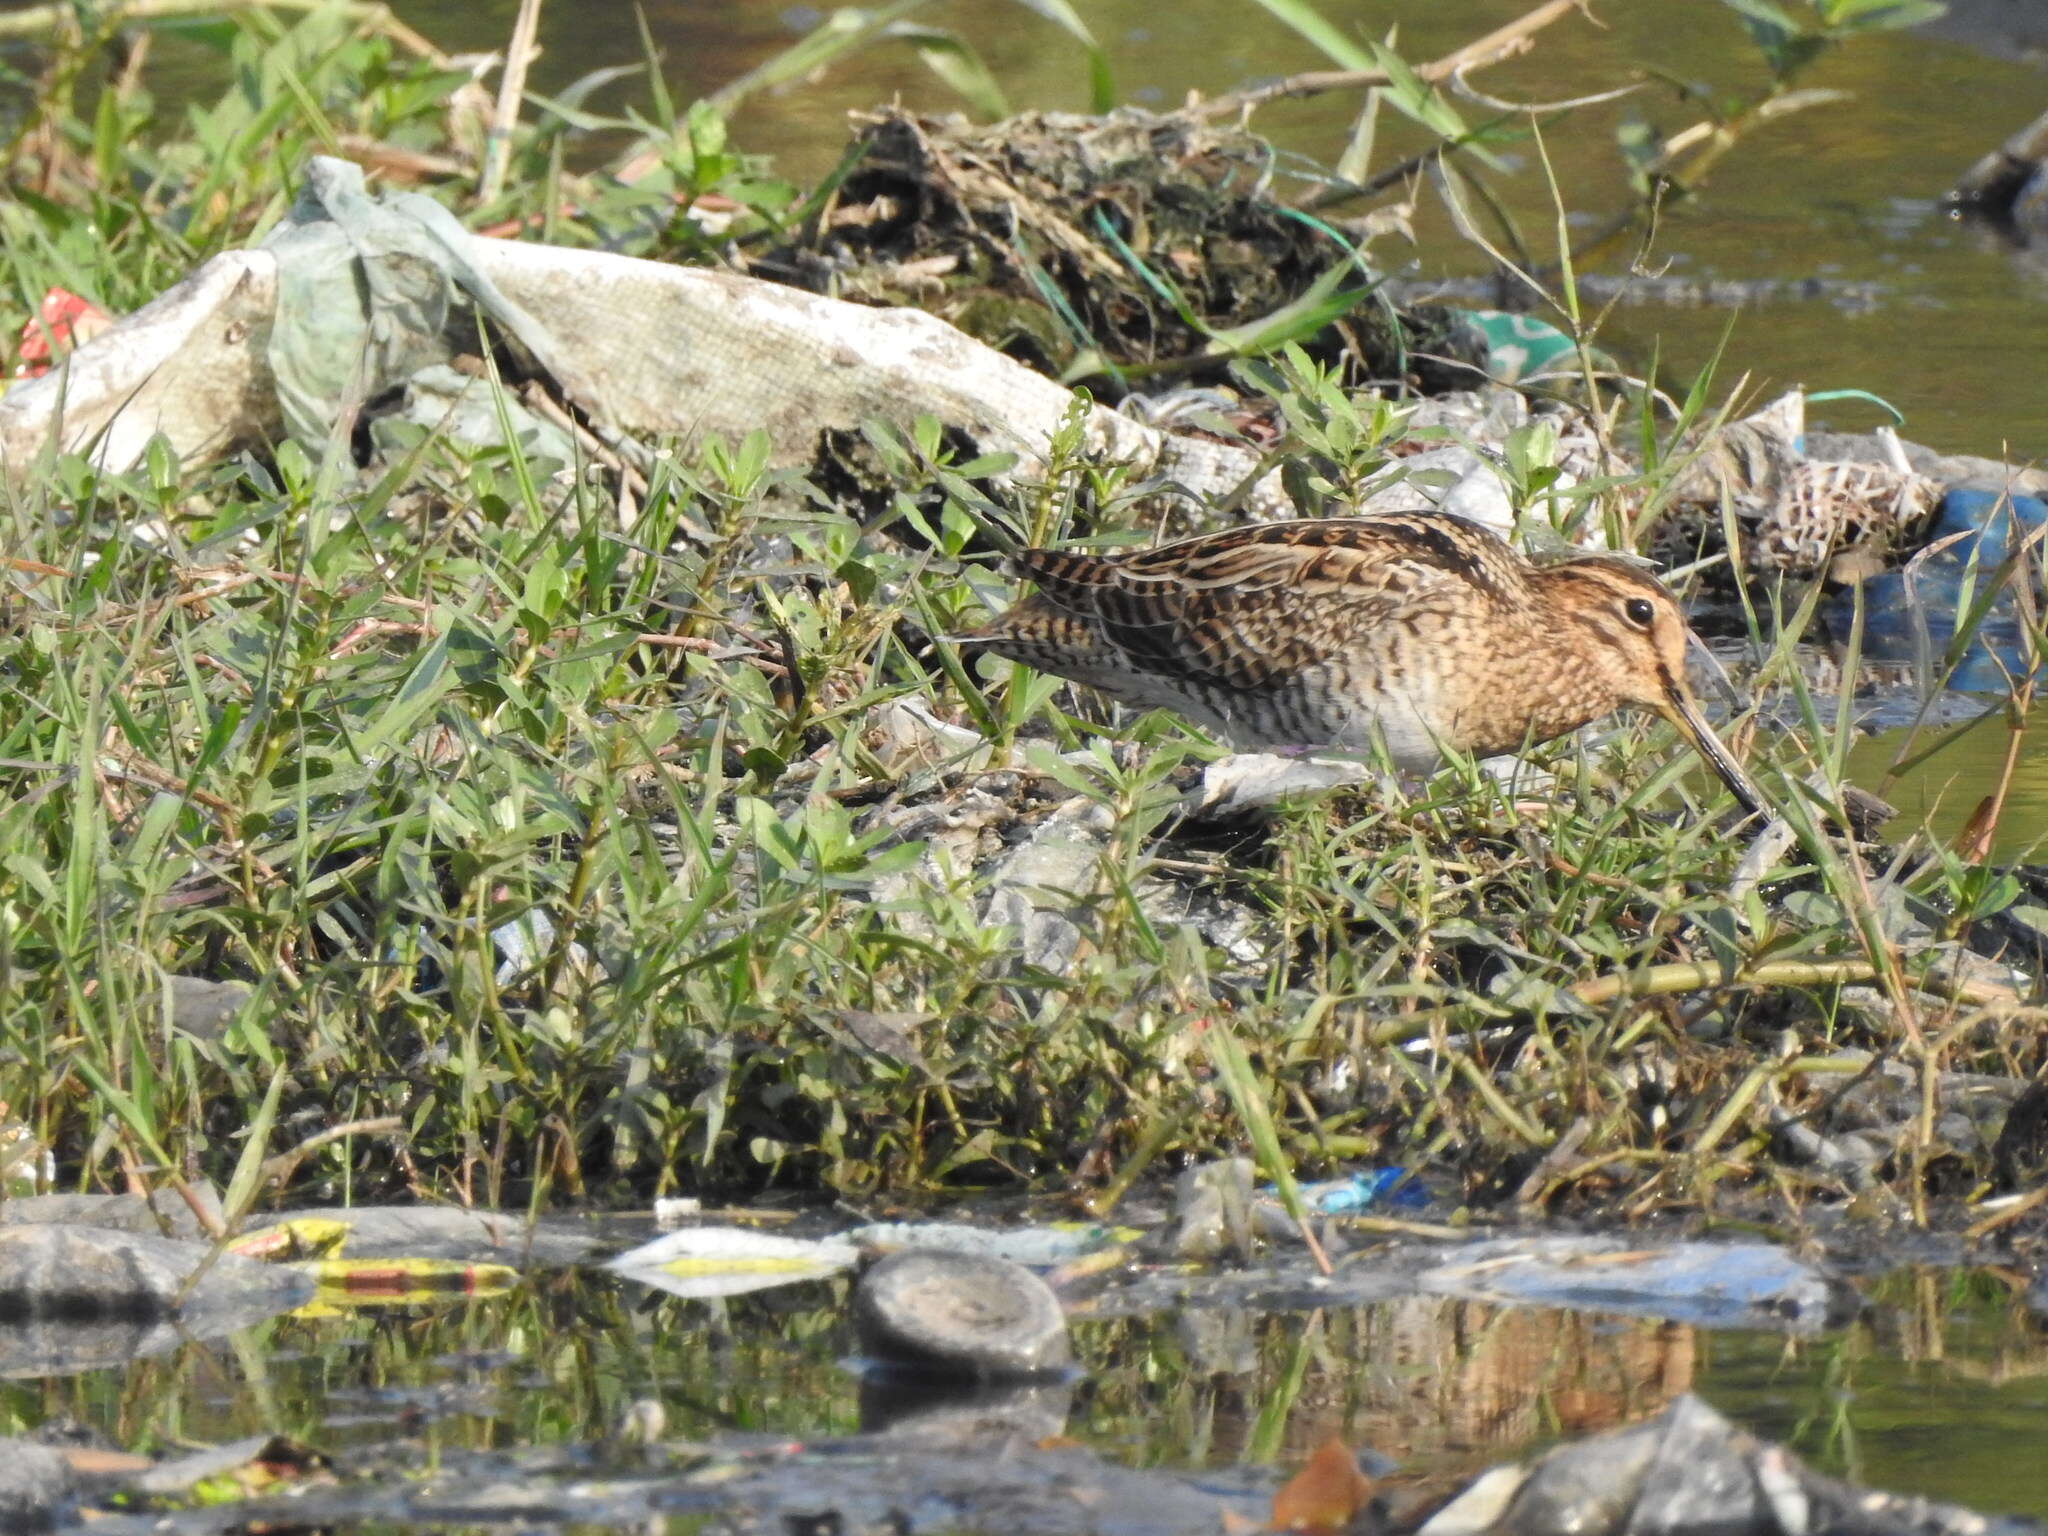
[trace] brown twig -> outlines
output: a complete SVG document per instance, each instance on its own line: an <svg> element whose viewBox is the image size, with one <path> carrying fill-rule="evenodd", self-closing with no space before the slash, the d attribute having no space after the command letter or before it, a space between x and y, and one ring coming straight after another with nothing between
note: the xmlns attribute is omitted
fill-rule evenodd
<svg viewBox="0 0 2048 1536"><path fill-rule="evenodd" d="M1594 1128L1591 1118L1580 1116L1565 1130L1517 1188L1512 1198L1512 1204L1518 1207L1541 1206L1553 1185L1562 1185L1564 1171L1572 1164Z"/></svg>
<svg viewBox="0 0 2048 1536"><path fill-rule="evenodd" d="M599 428L577 418L535 380L521 387L520 399L528 408L571 436L586 454L619 477L621 494L645 499L650 486L643 468L647 450L623 434L613 433L608 436Z"/></svg>
<svg viewBox="0 0 2048 1536"><path fill-rule="evenodd" d="M123 766L113 767L102 763L97 770L100 781L128 781L180 796L207 813L214 820L227 844L245 855L256 872L269 884L281 886L288 883L282 874L246 846L237 829L242 813L227 801L156 766L119 741L109 740L102 745L102 755L116 759Z"/></svg>
<svg viewBox="0 0 2048 1536"><path fill-rule="evenodd" d="M435 633L427 624L382 619L364 618L353 625L334 644L329 653L330 658L338 658L346 655L371 638L383 636L402 635L424 639Z"/></svg>
<svg viewBox="0 0 2048 1536"><path fill-rule="evenodd" d="M260 1167L259 1185L282 1184L295 1172L299 1164L314 1151L335 1141L358 1135L403 1134L404 1118L397 1116L385 1116L328 1127L307 1137L289 1149L266 1159Z"/></svg>
<svg viewBox="0 0 2048 1536"><path fill-rule="evenodd" d="M387 5L357 3L353 0L130 0L95 18L103 32L130 25L187 16L253 10L310 11L329 7L358 20L439 68L446 68L449 57L419 33L396 18ZM78 8L68 0L32 6L0 16L0 39L27 38L74 28Z"/></svg>
<svg viewBox="0 0 2048 1536"><path fill-rule="evenodd" d="M68 577L71 573L65 569L41 562L19 557L0 556L0 568L38 575L61 577Z"/></svg>
<svg viewBox="0 0 2048 1536"><path fill-rule="evenodd" d="M1532 35L1572 11L1582 11L1586 0L1545 0L1544 4L1488 34L1414 71L1417 77L1430 84L1446 81L1459 73L1501 61L1528 49ZM1302 72L1265 86L1228 94L1185 107L1185 115L1208 120L1250 110L1276 99L1295 98L1331 91L1392 85L1390 72L1376 68L1359 70L1327 70Z"/></svg>

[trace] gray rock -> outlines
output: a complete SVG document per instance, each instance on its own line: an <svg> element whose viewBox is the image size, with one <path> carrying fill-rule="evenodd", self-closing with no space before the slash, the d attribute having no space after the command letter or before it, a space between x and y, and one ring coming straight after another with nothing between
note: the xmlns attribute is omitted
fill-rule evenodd
<svg viewBox="0 0 2048 1536"><path fill-rule="evenodd" d="M1231 1253L1241 1258L1249 1257L1253 1243L1253 1191L1255 1171L1252 1159L1239 1157L1199 1165L1184 1171L1176 1182L1173 1224L1166 1237L1166 1249L1177 1258L1207 1262Z"/></svg>
<svg viewBox="0 0 2048 1536"><path fill-rule="evenodd" d="M1101 861L1115 826L1108 807L1080 796L1063 804L1034 830L1029 840L1006 856L994 871L983 919L988 926L1010 926L1017 932L1016 965L1059 973L1067 969L1081 953L1087 935L1073 915L1085 913L1101 885Z"/></svg>
<svg viewBox="0 0 2048 1536"><path fill-rule="evenodd" d="M1559 1448L1544 1456L1517 1491L1494 1529L1518 1536L1604 1536L1621 1531L1658 1449L1660 1425L1653 1421Z"/></svg>
<svg viewBox="0 0 2048 1536"><path fill-rule="evenodd" d="M75 1484L70 1468L56 1450L24 1438L0 1438L0 1531L25 1534L52 1529L66 1512Z"/></svg>
<svg viewBox="0 0 2048 1536"><path fill-rule="evenodd" d="M1417 1536L1809 1536L1817 1531L1845 1536L2014 1536L2039 1529L2024 1522L1995 1522L1954 1506L1852 1487L1811 1471L1781 1447L1762 1445L1694 1396L1684 1394L1653 1419L1550 1451L1528 1469L1500 1468L1483 1476L1424 1524Z"/></svg>
<svg viewBox="0 0 2048 1536"><path fill-rule="evenodd" d="M1020 1380L976 1380L942 1384L936 1391L927 1375L908 1376L899 1372L877 1372L862 1378L859 1391L860 1426L864 1434L886 1436L891 1442L961 1446L1011 1443L1036 1444L1065 1433L1074 1390L1073 1381L1042 1376Z"/></svg>
<svg viewBox="0 0 2048 1536"><path fill-rule="evenodd" d="M1547 1452L1526 1474L1504 1505L1496 1493L1482 1500L1457 1499L1424 1528L1423 1536L1490 1530L1521 1536L1699 1536L1703 1534L1771 1531L1770 1507L1751 1469L1758 1446L1696 1397L1679 1396L1657 1418Z"/></svg>
<svg viewBox="0 0 2048 1536"><path fill-rule="evenodd" d="M967 1378L1018 1377L1059 1370L1071 1360L1064 1313L1051 1289L1027 1268L993 1257L929 1250L909 1250L881 1261L863 1274L854 1294L852 1317L864 1351L884 1362L936 1374Z"/></svg>
<svg viewBox="0 0 2048 1536"><path fill-rule="evenodd" d="M219 1038L242 1007L255 993L248 983L237 981L216 981L194 976L172 975L166 978L170 1017L173 1026L200 1039L211 1040Z"/></svg>
<svg viewBox="0 0 2048 1536"><path fill-rule="evenodd" d="M207 1244L97 1228L54 1225L22 1225L0 1229L0 1322L77 1321L149 1321L218 1309L284 1310L311 1297L313 1282L294 1270L265 1265L231 1254L214 1255Z"/></svg>
<svg viewBox="0 0 2048 1536"><path fill-rule="evenodd" d="M1750 1467L1758 1446L1698 1398L1686 1394L1676 1399L1656 1422L1661 1434L1627 1525L1630 1536L1678 1536L1708 1530L1768 1529L1772 1511Z"/></svg>
<svg viewBox="0 0 2048 1536"><path fill-rule="evenodd" d="M56 1224L80 1226L189 1239L203 1239L209 1236L190 1204L177 1190L166 1188L145 1197L137 1195L59 1194L20 1197L0 1202L0 1226ZM218 1195L211 1184L203 1181L190 1187L200 1207L218 1224L224 1218Z"/></svg>
<svg viewBox="0 0 2048 1536"><path fill-rule="evenodd" d="M1824 1135L1791 1115L1780 1115L1774 1130L1777 1148L1787 1162L1813 1167L1824 1176L1840 1179L1853 1189L1864 1189L1873 1182L1877 1171L1894 1149L1868 1132L1851 1132L1837 1136Z"/></svg>

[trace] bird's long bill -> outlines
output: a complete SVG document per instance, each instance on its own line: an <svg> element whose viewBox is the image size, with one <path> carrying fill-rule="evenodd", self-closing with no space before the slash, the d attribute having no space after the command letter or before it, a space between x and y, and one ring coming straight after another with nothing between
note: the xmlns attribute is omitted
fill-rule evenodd
<svg viewBox="0 0 2048 1536"><path fill-rule="evenodd" d="M1698 753L1721 777L1747 811L1755 815L1768 809L1761 794L1708 724L1683 681L1672 679L1668 684L1665 701L1658 711L1675 725Z"/></svg>

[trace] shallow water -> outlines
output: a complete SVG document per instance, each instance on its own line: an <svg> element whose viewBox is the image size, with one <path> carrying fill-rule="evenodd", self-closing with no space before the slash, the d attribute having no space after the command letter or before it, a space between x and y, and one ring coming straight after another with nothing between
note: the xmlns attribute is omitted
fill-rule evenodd
<svg viewBox="0 0 2048 1536"><path fill-rule="evenodd" d="M1894 836L1922 826L1936 839L1952 845L2001 778L2012 734L2004 711L1987 698L1984 717L1964 727L1889 731L1857 744L1848 760L1848 778L1886 798L1899 810ZM2025 730L1991 847L1992 858L2004 862L2039 862L2048 843L2048 728L2036 721Z"/></svg>
<svg viewBox="0 0 2048 1536"><path fill-rule="evenodd" d="M1426 1486L1654 1412L1678 1392L1695 1391L1749 1429L1788 1443L1819 1468L1984 1509L2048 1518L2048 1465L2038 1451L2048 1412L2048 1320L2029 1311L2001 1276L1904 1272L1866 1285L1865 1319L1837 1333L1807 1340L1432 1298L1278 1315L1206 1310L1074 1325L1079 1364L1064 1431L1119 1462L1172 1468L1291 1468L1332 1431L1397 1465L1388 1487ZM802 1439L863 1428L840 1280L707 1303L660 1295L608 1274L571 1272L537 1277L502 1299L280 1319L227 1341L192 1345L123 1371L0 1385L0 1430L74 1422L129 1448L282 1431L324 1449L339 1468L424 1466L461 1452L586 1443L608 1431L639 1398L662 1404L670 1437L702 1440L739 1432Z"/></svg>

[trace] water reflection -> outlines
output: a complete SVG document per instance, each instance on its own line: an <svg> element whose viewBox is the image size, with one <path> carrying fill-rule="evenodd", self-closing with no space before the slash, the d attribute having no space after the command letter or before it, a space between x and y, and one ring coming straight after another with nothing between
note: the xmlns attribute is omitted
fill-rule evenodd
<svg viewBox="0 0 2048 1536"><path fill-rule="evenodd" d="M70 1423L125 1448L281 1431L329 1453L344 1476L374 1465L411 1465L444 1452L594 1444L596 1465L652 1400L675 1440L754 1432L801 1439L897 1426L948 1434L976 1422L1083 1439L1113 1459L1161 1466L1295 1465L1331 1431L1399 1465L1398 1484L1426 1484L1655 1412L1677 1394L1694 1390L1756 1432L1785 1440L1823 1468L1987 1509L2048 1516L2048 1482L2036 1450L2048 1399L2048 1323L2024 1305L2022 1277L1907 1271L1873 1285L1865 1322L1814 1342L1427 1297L1290 1315L1193 1308L1151 1318L1075 1323L1079 1377L1024 1401L920 1402L862 1385L848 1370L843 1281L708 1304L649 1294L602 1275L542 1276L499 1302L279 1320L217 1344L195 1344L127 1369L0 1384L0 1433Z"/></svg>

